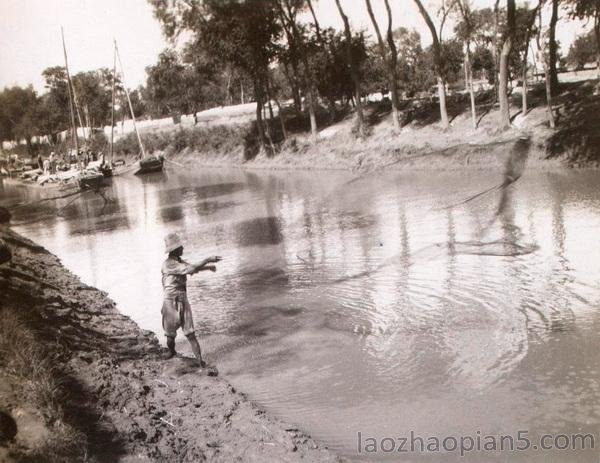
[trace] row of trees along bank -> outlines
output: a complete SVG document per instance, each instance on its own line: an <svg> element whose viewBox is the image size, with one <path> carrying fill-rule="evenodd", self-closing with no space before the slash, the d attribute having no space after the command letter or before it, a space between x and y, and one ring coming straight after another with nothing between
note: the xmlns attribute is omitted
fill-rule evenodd
<svg viewBox="0 0 600 463"><path fill-rule="evenodd" d="M255 101L258 138L263 147L269 135L263 122L267 108L273 119L273 103L279 107L280 123L285 137L286 131L281 109L283 101L292 100L292 110L308 118L313 141L317 141L319 107L323 104L333 121L338 106L354 105L356 112L357 134L367 136L362 106L364 95L379 92L390 95L394 127L399 131L403 123L400 107L401 99L427 96L436 87L441 125L445 129L449 127L447 89L466 89L470 95L473 126L477 120L476 94L478 82L485 81L493 85L495 98L500 106L504 127L510 126L509 96L513 79L523 83L523 114L528 113L527 82L535 71L545 76L549 123L553 126L552 97L558 90L557 68L564 63L556 37L557 22L576 18L589 20L594 30L575 41L569 52L569 61L578 67L593 54L600 63L600 0L538 0L520 5L513 0L496 0L491 8L475 9L471 0L412 0L430 33L431 45L423 48L418 32L394 25L393 6L406 6L406 0L361 0L375 33L369 38L364 30L353 30L345 10L345 1L327 0L339 15L344 28L340 31L320 26L314 0L148 0L171 46L160 54L155 64L148 67L146 84L131 93L136 113L146 117L177 117L211 107ZM48 135L51 142L69 126L67 83L64 68L57 66L45 70L46 92L40 96L30 87L6 88L0 95L0 139L29 141L36 135ZM72 79L78 99L80 125L99 127L109 124L112 76L108 68L76 74ZM384 22L379 24L373 6L382 7L386 13ZM126 106L122 100L117 108L124 108L117 117L125 117Z"/></svg>

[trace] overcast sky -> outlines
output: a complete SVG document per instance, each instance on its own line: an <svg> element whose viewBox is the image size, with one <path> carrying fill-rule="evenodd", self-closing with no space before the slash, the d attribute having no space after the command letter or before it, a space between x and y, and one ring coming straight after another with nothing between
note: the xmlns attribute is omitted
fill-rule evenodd
<svg viewBox="0 0 600 463"><path fill-rule="evenodd" d="M71 73L112 66L112 37L117 38L125 70L125 82L130 87L135 87L145 82L145 67L155 62L158 54L166 45L158 22L154 19L151 8L145 0L0 0L0 88L16 84L21 85L33 84L36 90L43 91L44 82L41 73L47 67L64 64L59 27L64 26ZM403 26L417 29L421 34L424 44L430 43L429 33L413 2L409 0L389 0L393 8L394 27ZM363 0L341 0L354 28L372 29ZM312 0L317 6L317 14L322 26L343 27L334 0ZM581 32L581 24L560 22L557 35L565 51L575 34ZM386 18L383 0L372 0L375 14L383 27ZM494 0L473 0L477 7L492 6ZM425 1L425 5L434 5L434 1ZM451 27L446 27L447 34L451 31Z"/></svg>

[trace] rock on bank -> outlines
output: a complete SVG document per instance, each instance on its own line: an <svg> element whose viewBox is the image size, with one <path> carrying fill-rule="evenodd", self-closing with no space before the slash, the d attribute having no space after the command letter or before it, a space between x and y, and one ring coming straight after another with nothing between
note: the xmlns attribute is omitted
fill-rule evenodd
<svg viewBox="0 0 600 463"><path fill-rule="evenodd" d="M4 320L13 320L0 341L0 408L13 417L17 425L17 435L11 440L0 441L0 460L59 459L83 458L92 461L320 461L327 462L341 460L300 431L269 416L222 379L199 375L184 357L162 362L162 351L154 334L140 329L133 321L121 314L105 293L81 283L79 279L62 266L59 259L34 243L6 228L0 230L0 238L7 243L12 253L12 260L0 266L0 311Z"/></svg>

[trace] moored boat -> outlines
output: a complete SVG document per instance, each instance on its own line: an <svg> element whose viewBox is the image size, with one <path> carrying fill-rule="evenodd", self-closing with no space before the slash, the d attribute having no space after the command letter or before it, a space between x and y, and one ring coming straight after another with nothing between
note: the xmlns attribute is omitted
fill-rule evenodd
<svg viewBox="0 0 600 463"><path fill-rule="evenodd" d="M138 164L139 166L134 174L137 175L155 172L159 172L163 170L164 158L163 160L162 156L149 155L139 160Z"/></svg>
<svg viewBox="0 0 600 463"><path fill-rule="evenodd" d="M161 156L152 155L146 153L140 134L137 127L135 115L127 86L123 85L123 87L127 100L132 120L133 126L138 142L140 150L139 160L135 165L135 175L140 175L155 172L159 172L163 170L164 158ZM122 81L124 84L125 80L123 66L116 41L115 39L114 45L115 67L113 74L116 72L116 61L118 60L120 65ZM111 131L111 159L113 154L113 139L112 128ZM114 94L114 79L113 81L113 96Z"/></svg>
<svg viewBox="0 0 600 463"><path fill-rule="evenodd" d="M77 180L80 189L85 190L97 190L104 186L104 176L101 172L94 170L85 170L79 175Z"/></svg>

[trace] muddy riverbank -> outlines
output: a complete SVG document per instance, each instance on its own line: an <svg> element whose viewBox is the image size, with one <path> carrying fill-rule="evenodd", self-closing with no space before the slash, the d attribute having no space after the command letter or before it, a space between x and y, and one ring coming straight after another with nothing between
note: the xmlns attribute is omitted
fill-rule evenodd
<svg viewBox="0 0 600 463"><path fill-rule="evenodd" d="M198 374L188 359L181 357L167 361L161 360L163 350L152 332L142 330L129 318L121 314L106 293L85 285L64 267L58 258L36 244L6 228L0 230L0 238L7 243L12 253L12 261L0 266L0 292L2 296L3 338L0 344L0 407L15 420L16 434L12 440L0 443L0 461L39 461L45 459L86 459L90 461L146 461L235 461L339 461L339 459L294 426L285 424L269 416L223 379ZM8 436L11 426L1 420L0 440Z"/></svg>

